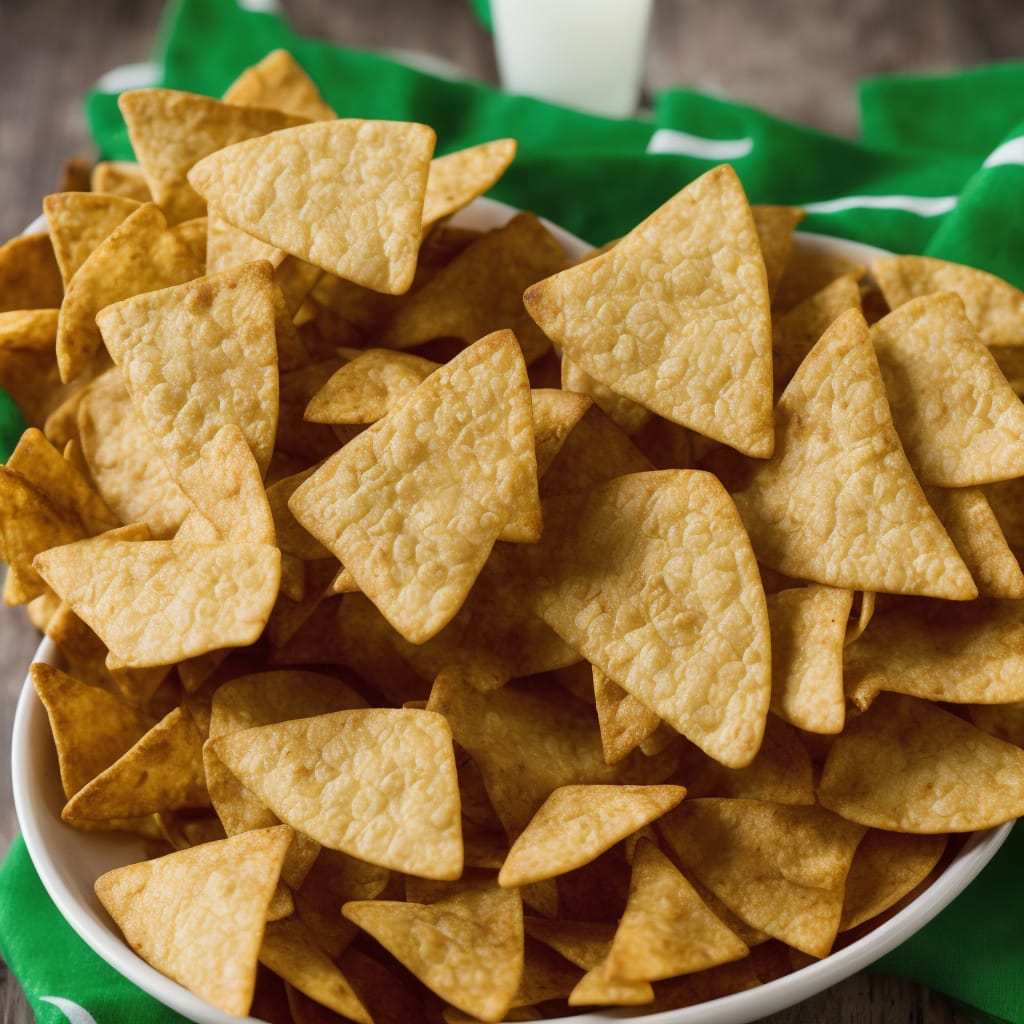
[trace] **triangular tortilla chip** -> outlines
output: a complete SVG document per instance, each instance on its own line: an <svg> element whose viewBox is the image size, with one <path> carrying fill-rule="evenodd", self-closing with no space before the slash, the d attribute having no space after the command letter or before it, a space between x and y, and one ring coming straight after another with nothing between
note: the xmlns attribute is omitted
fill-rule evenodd
<svg viewBox="0 0 1024 1024"><path fill-rule="evenodd" d="M527 363L532 363L549 349L549 341L523 308L523 291L532 283L565 267L566 258L561 246L535 214L519 213L503 226L486 233L465 248L427 282L404 299L373 340L383 347L406 349L440 338L456 338L467 344L498 329L511 329L516 335Z"/></svg>
<svg viewBox="0 0 1024 1024"><path fill-rule="evenodd" d="M397 409L352 440L295 491L288 504L297 521L335 555L394 627L412 643L421 643L436 634L457 614L499 535L527 507L534 511L527 524L540 530L531 394L521 353L512 333L504 330L480 340L429 377Z"/></svg>
<svg viewBox="0 0 1024 1024"><path fill-rule="evenodd" d="M979 339L958 296L945 292L910 300L871 327L871 339L877 355L897 431L909 459L923 484L953 487L983 484L1024 475L1024 405L1013 391L991 353Z"/></svg>
<svg viewBox="0 0 1024 1024"><path fill-rule="evenodd" d="M1004 704L1024 700L1024 604L1016 600L986 600L960 606L939 602L905 602L878 611L865 633L845 650L845 682L848 695L861 707L867 707L880 691L893 691L932 701L965 704Z"/></svg>
<svg viewBox="0 0 1024 1024"><path fill-rule="evenodd" d="M749 950L745 943L714 915L685 877L651 841L641 838L634 853L629 899L606 960L607 971L613 976L632 981L653 981L703 970L746 956Z"/></svg>
<svg viewBox="0 0 1024 1024"><path fill-rule="evenodd" d="M506 887L525 885L563 874L593 860L620 840L640 829L676 806L687 793L681 786L571 785L554 790L515 841L499 873L499 884Z"/></svg>
<svg viewBox="0 0 1024 1024"><path fill-rule="evenodd" d="M85 192L65 192L46 196L43 205L56 258L66 287L71 278L93 250L141 204L126 197Z"/></svg>
<svg viewBox="0 0 1024 1024"><path fill-rule="evenodd" d="M37 693L47 712L57 751L61 779L66 798L70 798L121 756L145 734L153 724L152 718L114 695L94 686L88 685L45 663L36 663L31 666L30 676Z"/></svg>
<svg viewBox="0 0 1024 1024"><path fill-rule="evenodd" d="M175 479L198 458L200 450L225 424L239 425L263 473L267 469L274 446L278 408L278 380L273 272L266 261L256 261L175 287L139 295L106 308L96 317L108 349L121 369L133 401L157 441L162 456Z"/></svg>
<svg viewBox="0 0 1024 1024"><path fill-rule="evenodd" d="M184 239L168 228L165 216L155 204L145 204L133 212L92 251L70 282L60 312L57 340L57 358L62 380L69 381L79 376L102 343L100 330L96 323L96 314L106 306L134 295L184 283L203 274L203 265Z"/></svg>
<svg viewBox="0 0 1024 1024"><path fill-rule="evenodd" d="M435 158L431 161L424 200L422 220L424 231L437 222L467 205L472 200L487 191L501 176L516 155L517 143L515 139L505 138L481 144Z"/></svg>
<svg viewBox="0 0 1024 1024"><path fill-rule="evenodd" d="M238 1016L249 1013L256 977L257 961L269 905L293 831L284 825L249 833L110 871L97 880L95 887L98 898L124 934L129 946L148 962L224 1012Z"/></svg>
<svg viewBox="0 0 1024 1024"><path fill-rule="evenodd" d="M125 667L139 668L172 664L216 649L249 645L259 639L276 597L280 575L280 551L267 544L206 545L172 541L117 541L102 536L48 549L36 557L35 569L94 631ZM110 594L120 595L116 603L111 602Z"/></svg>
<svg viewBox="0 0 1024 1024"><path fill-rule="evenodd" d="M162 88L148 88L124 92L118 98L118 106L125 120L130 141L154 200L174 223L203 216L207 205L188 183L187 174L197 161L229 145L306 123L306 118L292 116L276 109L228 104L200 94Z"/></svg>
<svg viewBox="0 0 1024 1024"><path fill-rule="evenodd" d="M705 798L685 802L660 821L658 827L685 871L712 891L728 908L749 924L812 956L823 957L830 951L837 932L843 905L845 878L865 829L819 807L790 806L756 801Z"/></svg>
<svg viewBox="0 0 1024 1024"><path fill-rule="evenodd" d="M326 104L313 81L291 54L287 50L277 49L241 73L222 96L225 103L271 107L313 121L333 119L338 115Z"/></svg>
<svg viewBox="0 0 1024 1024"><path fill-rule="evenodd" d="M351 359L330 377L311 400L306 409L304 418L309 422L370 424L380 419L397 406L437 368L440 364L413 354L380 348L362 350L345 350L342 354Z"/></svg>
<svg viewBox="0 0 1024 1024"><path fill-rule="evenodd" d="M978 588L980 596L1010 599L1024 599L1024 571L1010 548L984 490L979 487L947 488L925 487L926 496L965 562Z"/></svg>
<svg viewBox="0 0 1024 1024"><path fill-rule="evenodd" d="M55 351L59 311L55 309L0 312L0 387L14 401L26 423L41 426L52 411L58 407L66 396L56 364Z"/></svg>
<svg viewBox="0 0 1024 1024"><path fill-rule="evenodd" d="M853 591L812 584L806 587L789 588L767 597L768 612L771 629L773 676L771 710L784 720L806 731L829 734L841 732L845 719L845 696L843 686L843 649L847 623L853 600Z"/></svg>
<svg viewBox="0 0 1024 1024"><path fill-rule="evenodd" d="M754 456L767 457L773 453L771 342L768 289L758 236L740 182L729 165L723 165L698 178L605 253L530 287L523 298L529 312L549 337L586 372L605 385L670 420Z"/></svg>
<svg viewBox="0 0 1024 1024"><path fill-rule="evenodd" d="M164 462L156 452L156 442L132 404L119 368L112 367L89 384L82 395L77 413L77 420L84 458L92 480L105 502L123 523L145 523L154 539L167 539L173 536L195 507L170 475Z"/></svg>
<svg viewBox="0 0 1024 1024"><path fill-rule="evenodd" d="M772 460L754 468L750 484L734 497L760 562L785 575L849 589L916 594L966 601L977 596L977 590L963 562L921 490L896 433L868 329L861 313L855 310L842 315L811 350L780 399L777 408L777 451Z"/></svg>
<svg viewBox="0 0 1024 1024"><path fill-rule="evenodd" d="M544 690L550 682L539 688L517 683L483 694L451 673L440 673L431 692L428 708L446 716L456 741L473 759L482 776L490 803L510 838L518 836L552 791L561 786L580 784L613 784L645 785L663 782L676 766L671 752L650 759L637 751L613 767L605 763L597 722L582 703L575 706Z"/></svg>
<svg viewBox="0 0 1024 1024"><path fill-rule="evenodd" d="M200 447L198 458L180 472L180 485L199 511L214 527L220 541L272 545L276 543L274 522L259 468L241 427L232 423L221 427L213 438Z"/></svg>
<svg viewBox="0 0 1024 1024"><path fill-rule="evenodd" d="M61 815L66 822L134 817L182 808L202 808L210 805L202 764L202 737L191 715L179 706L154 725L115 761L70 798Z"/></svg>
<svg viewBox="0 0 1024 1024"><path fill-rule="evenodd" d="M605 758L608 764L616 764L651 737L661 724L661 719L638 700L603 673L598 667L592 666L595 708L597 712Z"/></svg>
<svg viewBox="0 0 1024 1024"><path fill-rule="evenodd" d="M955 292L963 300L967 314L985 344L989 346L1020 346L1024 340L1024 293L1000 278L979 269L930 257L918 256L893 256L877 259L871 265L871 274L879 285L889 306L893 310L914 298L936 292Z"/></svg>
<svg viewBox="0 0 1024 1024"><path fill-rule="evenodd" d="M788 263L793 241L793 231L806 215L805 211L797 207L762 205L752 205L751 209L764 262L769 293L774 294Z"/></svg>
<svg viewBox="0 0 1024 1024"><path fill-rule="evenodd" d="M424 192L436 135L428 126L411 123L343 119L309 124L231 146L201 160L189 174L189 181L228 221L260 239L332 273L378 291L400 295L411 286L416 267Z"/></svg>
<svg viewBox="0 0 1024 1024"><path fill-rule="evenodd" d="M668 470L623 477L583 495L547 499L544 504L545 533L540 544L528 550L536 573L534 608L566 642L665 721L728 766L741 767L752 760L760 746L771 688L768 618L758 569L735 507L720 484L711 474L688 470ZM725 675L732 681L727 689L719 684Z"/></svg>
<svg viewBox="0 0 1024 1024"><path fill-rule="evenodd" d="M64 290L61 276L48 233L36 233L14 237L0 246L0 312L20 310L55 308L60 307Z"/></svg>
<svg viewBox="0 0 1024 1024"><path fill-rule="evenodd" d="M137 162L131 161L98 161L93 167L90 177L91 192L117 195L136 200L141 203L152 202L153 198Z"/></svg>
<svg viewBox="0 0 1024 1024"><path fill-rule="evenodd" d="M281 819L327 847L385 867L430 878L450 879L460 877L463 862L457 777L450 728L441 716L423 711L396 709L348 710L230 733L212 742L213 752Z"/></svg>
<svg viewBox="0 0 1024 1024"><path fill-rule="evenodd" d="M298 917L267 924L259 956L260 961L288 983L323 1006L358 1024L374 1024L369 1014L343 973L316 941L312 933Z"/></svg>
<svg viewBox="0 0 1024 1024"><path fill-rule="evenodd" d="M912 833L966 832L989 828L1024 814L1024 750L988 734L933 703L898 694L881 694L866 712L853 720L832 744L822 772L818 793L821 804L850 820L872 827Z"/></svg>
<svg viewBox="0 0 1024 1024"><path fill-rule="evenodd" d="M448 1002L483 1021L502 1021L520 984L524 963L524 937L521 899L518 892L490 887L465 891L429 904L380 901L346 903L342 909L344 916L369 933L425 985Z"/></svg>

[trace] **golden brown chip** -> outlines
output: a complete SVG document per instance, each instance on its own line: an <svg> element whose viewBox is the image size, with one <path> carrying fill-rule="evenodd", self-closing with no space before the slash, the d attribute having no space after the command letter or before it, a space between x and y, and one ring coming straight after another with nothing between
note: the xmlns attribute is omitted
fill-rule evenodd
<svg viewBox="0 0 1024 1024"><path fill-rule="evenodd" d="M284 980L323 1006L359 1024L373 1024L371 1017L343 973L323 949L318 946L312 934L299 918L292 917L285 920L269 923L266 928L259 954L260 961Z"/></svg>
<svg viewBox="0 0 1024 1024"><path fill-rule="evenodd" d="M771 688L768 619L759 573L736 510L723 488L711 474L687 470L668 470L623 477L587 494L549 499L544 506L545 531L541 543L529 551L536 575L534 606L543 619L571 646L670 725L727 765L741 767L753 759L760 745Z"/></svg>
<svg viewBox="0 0 1024 1024"><path fill-rule="evenodd" d="M95 887L99 900L124 934L129 946L153 966L226 1013L244 1017L250 1008L255 984L257 961L270 901L276 887L282 861L292 837L292 829L282 826L245 834L110 871L97 880Z"/></svg>
<svg viewBox="0 0 1024 1024"><path fill-rule="evenodd" d="M530 525L539 527L532 407L524 363L514 336L506 330L480 340L424 381L401 406L347 444L294 493L288 504L295 518L342 562L364 592L408 641L420 644L441 630L457 614L499 534L524 506L537 509Z"/></svg>
<svg viewBox="0 0 1024 1024"><path fill-rule="evenodd" d="M871 339L879 361L895 424L909 459L922 483L950 487L982 484L1024 475L1024 405L1007 383L993 356L978 338L958 296L945 292L910 300L871 327Z"/></svg>
<svg viewBox="0 0 1024 1024"><path fill-rule="evenodd" d="M569 435L592 405L590 398L553 388L533 388L531 392L533 407L535 441L539 479L543 477L557 456Z"/></svg>
<svg viewBox="0 0 1024 1024"><path fill-rule="evenodd" d="M507 1013L523 975L524 953L522 905L518 891L490 887L462 892L429 904L405 903L391 901L349 902L343 908L343 914L376 939L427 987L455 1006L483 1021L501 1021Z"/></svg>
<svg viewBox="0 0 1024 1024"><path fill-rule="evenodd" d="M937 292L954 292L962 299L969 319L975 327L984 343L989 346L1020 346L1024 341L1024 293L996 276L978 269L929 257L917 256L889 256L871 262L871 273L879 285L889 306L893 310L914 298Z"/></svg>
<svg viewBox="0 0 1024 1024"><path fill-rule="evenodd" d="M568 357L563 355L561 362L561 385L564 390L589 396L602 411L627 434L634 434L641 430L652 418L654 414L643 405L614 391L590 375Z"/></svg>
<svg viewBox="0 0 1024 1024"><path fill-rule="evenodd" d="M664 782L676 764L671 752L650 759L636 752L613 767L605 764L599 729L592 713L587 713L585 704L570 704L551 691L550 682L533 686L521 682L484 694L451 674L441 673L434 684L427 707L447 717L456 741L473 759L479 769L491 804L510 838L517 837L551 792L562 785L615 783L641 785Z"/></svg>
<svg viewBox="0 0 1024 1024"><path fill-rule="evenodd" d="M489 232L470 244L432 278L402 301L374 341L388 348L410 348L438 338L456 338L467 344L498 329L511 329L516 335L527 363L532 363L550 347L548 341L523 307L523 290L540 278L556 272L566 264L563 250L535 215L521 212L502 227Z"/></svg>
<svg viewBox="0 0 1024 1024"><path fill-rule="evenodd" d="M202 765L202 737L190 713L179 706L155 724L118 758L71 797L62 812L62 819L73 824L83 820L101 821L114 818L127 818L183 808L201 808L210 806Z"/></svg>
<svg viewBox="0 0 1024 1024"><path fill-rule="evenodd" d="M772 460L755 468L750 485L734 496L760 562L786 575L848 589L918 594L966 601L978 595L965 565L926 500L903 451L893 423L867 326L860 312L851 311L841 316L817 343L780 398L776 412L778 448ZM915 559L907 560L906 551L915 551Z"/></svg>
<svg viewBox="0 0 1024 1024"><path fill-rule="evenodd" d="M739 180L726 164L698 178L605 253L530 287L523 299L532 317L573 362L606 386L671 420L754 456L769 457L773 450L771 346L768 293L762 256L753 219Z"/></svg>
<svg viewBox="0 0 1024 1024"><path fill-rule="evenodd" d="M947 845L947 835L913 835L869 829L858 847L847 878L840 931L845 931L876 916L896 903L926 879L941 857Z"/></svg>
<svg viewBox="0 0 1024 1024"><path fill-rule="evenodd" d="M749 951L745 943L720 921L704 903L693 887L654 843L641 838L634 855L629 900L605 962L608 973L614 977L632 981L653 981L707 969L745 956Z"/></svg>
<svg viewBox="0 0 1024 1024"><path fill-rule="evenodd" d="M59 312L55 309L0 312L0 387L16 404L24 420L31 425L42 426L51 411L57 407L64 396L55 359L56 334Z"/></svg>
<svg viewBox="0 0 1024 1024"><path fill-rule="evenodd" d="M345 711L231 733L212 742L214 753L280 818L325 846L382 866L435 879L458 878L463 867L457 779L450 730L441 715L395 708Z"/></svg>
<svg viewBox="0 0 1024 1024"><path fill-rule="evenodd" d="M337 115L322 98L313 81L290 53L282 48L271 52L259 62L247 68L229 87L222 98L225 103L270 107L313 121L334 119Z"/></svg>
<svg viewBox="0 0 1024 1024"><path fill-rule="evenodd" d="M974 831L999 824L1024 814L1024 750L998 739L929 702L897 694L882 694L873 702L870 709L851 722L831 746L818 789L820 803L844 817L870 827L902 832L929 833Z"/></svg>
<svg viewBox="0 0 1024 1024"><path fill-rule="evenodd" d="M679 752L679 768L671 781L684 785L691 797L731 797L799 805L815 804L814 769L810 755L796 730L774 715L768 715L763 741L756 757L748 766L738 769L726 768L691 744L683 744Z"/></svg>
<svg viewBox="0 0 1024 1024"><path fill-rule="evenodd" d="M116 195L107 195L90 192L66 192L46 196L43 204L55 255L65 286L93 250L141 204L137 201Z"/></svg>
<svg viewBox="0 0 1024 1024"><path fill-rule="evenodd" d="M838 317L849 310L862 308L857 273L848 273L834 280L787 312L773 322L773 376L777 395L784 389L800 364L818 340Z"/></svg>
<svg viewBox="0 0 1024 1024"><path fill-rule="evenodd" d="M146 523L155 539L171 538L195 507L170 475L163 460L156 453L156 442L132 405L119 370L114 367L87 385L78 405L77 418L83 454L91 478L104 501L123 523Z"/></svg>
<svg viewBox="0 0 1024 1024"><path fill-rule="evenodd" d="M106 345L122 371L133 401L156 439L162 457L175 478L198 459L201 448L227 423L240 426L262 472L269 466L277 424L278 386L274 292L271 265L258 261L174 287L139 295L105 308L97 318Z"/></svg>
<svg viewBox="0 0 1024 1024"><path fill-rule="evenodd" d="M793 243L793 231L806 215L802 209L795 207L763 205L752 205L751 210L765 266L769 294L773 295L780 281L788 263Z"/></svg>
<svg viewBox="0 0 1024 1024"><path fill-rule="evenodd" d="M515 139L505 138L485 143L435 158L431 161L424 200L422 221L424 232L440 220L463 208L472 200L487 191L501 176L515 156L517 144Z"/></svg>
<svg viewBox="0 0 1024 1024"><path fill-rule="evenodd" d="M879 611L863 635L845 649L844 664L846 691L859 706L868 706L879 691L893 691L933 701L957 703L1000 704L1024 700L1024 605L1014 600L985 600L961 606L932 601L900 603Z"/></svg>
<svg viewBox="0 0 1024 1024"><path fill-rule="evenodd" d="M553 791L515 841L499 873L499 884L506 887L520 886L565 873L593 860L620 840L648 824L678 804L686 794L685 788L676 786L576 785L561 787Z"/></svg>
<svg viewBox="0 0 1024 1024"><path fill-rule="evenodd" d="M153 197L137 163L130 161L100 161L94 165L90 180L92 192L119 195L142 203L153 202Z"/></svg>
<svg viewBox="0 0 1024 1024"><path fill-rule="evenodd" d="M150 717L117 697L97 687L83 683L47 663L32 664L30 675L37 693L47 712L56 748L64 794L69 799L135 744L154 723Z"/></svg>
<svg viewBox="0 0 1024 1024"><path fill-rule="evenodd" d="M661 724L660 718L596 667L592 666L594 697L606 763L611 765L616 764L651 737Z"/></svg>
<svg viewBox="0 0 1024 1024"><path fill-rule="evenodd" d="M38 429L29 427L22 435L7 462L7 469L20 475L44 494L70 519L80 521L85 532L90 536L115 528L121 524L84 476L56 450Z"/></svg>
<svg viewBox="0 0 1024 1024"><path fill-rule="evenodd" d="M214 526L218 541L274 545L276 541L274 523L259 467L241 427L232 422L221 427L212 439L201 445L197 459L180 472L180 484L199 512Z"/></svg>
<svg viewBox="0 0 1024 1024"><path fill-rule="evenodd" d="M210 545L168 541L119 541L102 536L45 550L35 558L35 569L96 633L127 668L172 664L211 650L252 644L262 633L277 593L280 574L280 551L266 544L238 544ZM110 594L119 594L117 603L111 601Z"/></svg>
<svg viewBox="0 0 1024 1024"><path fill-rule="evenodd" d="M710 889L741 919L796 948L818 958L827 955L836 936L843 905L845 880L856 848L866 830L822 808L711 798L686 801L659 822L658 827L685 870Z"/></svg>
<svg viewBox="0 0 1024 1024"><path fill-rule="evenodd" d="M413 354L377 348L364 350L346 350L341 353L351 360L331 376L306 407L305 419L312 422L325 423L374 423L395 408L440 365Z"/></svg>
<svg viewBox="0 0 1024 1024"><path fill-rule="evenodd" d="M771 631L772 663L772 691L771 710L784 720L806 731L829 734L841 732L845 718L845 698L843 684L843 649L848 620L853 601L853 591L812 584L806 587L790 588L766 597Z"/></svg>
<svg viewBox="0 0 1024 1024"><path fill-rule="evenodd" d="M0 312L23 310L56 308L60 306L64 293L63 283L48 233L17 236L0 246Z"/></svg>
<svg viewBox="0 0 1024 1024"><path fill-rule="evenodd" d="M859 280L866 272L866 268L844 253L836 252L833 245L826 245L827 241L805 236L795 236L793 240L790 255L781 279L778 283L772 297L773 314L782 315L838 278L853 273Z"/></svg>
<svg viewBox="0 0 1024 1024"><path fill-rule="evenodd" d="M411 285L416 266L424 190L436 135L429 127L412 123L342 119L305 125L227 147L201 160L189 174L189 182L228 221L264 241L339 276L382 292L401 294Z"/></svg>
<svg viewBox="0 0 1024 1024"><path fill-rule="evenodd" d="M1024 572L1010 548L984 490L976 487L950 488L925 487L926 496L965 562L978 588L980 596L1010 599L1024 599Z"/></svg>
<svg viewBox="0 0 1024 1024"><path fill-rule="evenodd" d="M306 122L306 118L289 116L281 110L224 103L206 96L169 89L148 88L121 93L118 106L125 120L130 141L154 200L175 223L206 214L206 205L189 184L186 174L200 159L227 146Z"/></svg>
<svg viewBox="0 0 1024 1024"><path fill-rule="evenodd" d="M57 356L62 380L69 381L83 372L102 341L95 314L110 304L134 295L190 281L202 273L203 266L185 240L168 229L164 215L155 204L145 204L131 214L96 247L75 274L61 306L57 340Z"/></svg>

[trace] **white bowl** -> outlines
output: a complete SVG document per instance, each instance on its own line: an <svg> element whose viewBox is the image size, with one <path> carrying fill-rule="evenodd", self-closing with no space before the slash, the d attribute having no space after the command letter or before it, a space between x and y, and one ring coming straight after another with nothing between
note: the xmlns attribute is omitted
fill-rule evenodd
<svg viewBox="0 0 1024 1024"><path fill-rule="evenodd" d="M78 831L62 823L60 816L65 801L47 716L30 680L26 679L16 711L12 745L12 784L16 810L26 845L43 885L73 930L114 969L154 998L198 1024L238 1024L239 1019L222 1013L148 965L131 951L93 893L93 883L103 872L146 858L142 840L129 834ZM998 850L1011 831L1012 822L994 829L971 835L943 873L910 904L863 937L822 960L759 987L689 1007L645 1015L623 1010L580 1014L558 1020L578 1024L598 1024L635 1018L647 1024L745 1024L800 1002L836 984L886 954L926 924L966 888ZM489 228L501 225L517 210L490 200L478 200L454 220L463 227ZM803 243L865 264L885 251L825 236L801 234ZM580 257L591 247L559 227L545 222L572 258ZM59 656L52 642L43 640L35 660L57 663Z"/></svg>

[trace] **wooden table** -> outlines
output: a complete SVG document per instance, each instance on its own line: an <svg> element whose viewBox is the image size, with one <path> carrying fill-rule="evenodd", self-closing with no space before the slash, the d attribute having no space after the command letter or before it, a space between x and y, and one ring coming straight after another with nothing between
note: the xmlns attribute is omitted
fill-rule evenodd
<svg viewBox="0 0 1024 1024"><path fill-rule="evenodd" d="M1012 0L976 0L972 3L924 0L898 6L882 0L821 0L813 5L794 0L732 0L728 3L656 0L645 84L648 92L679 83L716 88L773 113L841 134L857 134L855 82L868 75L896 70L940 70L1021 55L1024 51L1024 9ZM147 59L161 10L160 0L90 0L0 0L0 240L14 235L39 213L41 197L55 188L60 167L69 156L90 154L79 102L89 87L109 67ZM491 43L463 0L346 0L286 0L285 7L296 30L350 46L418 51L438 56L485 80L497 80ZM863 973L796 1008L765 1018L773 1024L870 1024L908 1021L929 1024L963 1021L949 1001L915 984ZM9 754L14 705L38 638L20 609L0 609L0 851L6 850L17 829L10 793ZM0 1023L25 1024L33 1019L16 983L0 968Z"/></svg>

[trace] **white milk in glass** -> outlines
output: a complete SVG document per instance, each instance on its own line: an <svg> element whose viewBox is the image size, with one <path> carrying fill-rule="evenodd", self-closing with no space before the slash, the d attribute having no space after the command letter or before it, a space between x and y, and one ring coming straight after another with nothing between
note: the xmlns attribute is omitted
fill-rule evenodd
<svg viewBox="0 0 1024 1024"><path fill-rule="evenodd" d="M497 60L502 84L507 91L543 98L590 112L616 117L634 114L640 91L652 0L491 0Z"/></svg>

